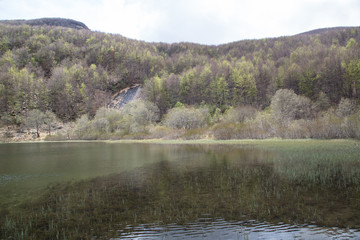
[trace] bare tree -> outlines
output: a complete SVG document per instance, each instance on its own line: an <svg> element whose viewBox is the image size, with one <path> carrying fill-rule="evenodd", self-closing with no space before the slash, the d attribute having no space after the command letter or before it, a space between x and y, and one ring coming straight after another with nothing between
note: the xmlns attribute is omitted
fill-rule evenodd
<svg viewBox="0 0 360 240"><path fill-rule="evenodd" d="M54 125L57 121L57 119L56 115L52 112L48 110L48 111L45 112L44 117L44 124L46 125L46 129L48 133L48 135L51 135L51 131L54 127Z"/></svg>
<svg viewBox="0 0 360 240"><path fill-rule="evenodd" d="M35 128L36 130L37 137L41 137L40 136L39 132L41 127L45 122L45 117L46 117L44 113L37 109L36 109L29 111L28 115L25 120L25 124L27 128Z"/></svg>
<svg viewBox="0 0 360 240"><path fill-rule="evenodd" d="M298 119L307 118L311 117L312 111L312 104L310 99L306 97L300 96L295 94L293 90L285 89L279 89L272 98L270 107L271 107L274 118L278 121L285 123L291 120Z"/></svg>

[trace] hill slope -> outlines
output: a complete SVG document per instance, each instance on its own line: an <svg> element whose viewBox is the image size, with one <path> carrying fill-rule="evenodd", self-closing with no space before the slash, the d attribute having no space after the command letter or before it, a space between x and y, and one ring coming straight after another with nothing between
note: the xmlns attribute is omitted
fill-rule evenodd
<svg viewBox="0 0 360 240"><path fill-rule="evenodd" d="M296 93L317 101L321 96L327 98L331 106L337 104L342 97L360 100L360 28L356 27L312 31L308 33L288 37L254 40L247 40L216 46L211 46L189 43L149 43L128 39L121 36L88 31L86 25L72 20L56 19L40 19L24 21L0 21L0 113L3 119L10 117L14 121L30 109L51 110L64 120L72 120L85 113L93 115L99 107L108 104L112 95L122 89L137 84L143 85L143 97L157 105L163 115L179 101L188 105L209 105L212 109L219 108L223 111L230 106L249 105L264 108L270 105L270 100L277 90L282 88L291 89Z"/></svg>
<svg viewBox="0 0 360 240"><path fill-rule="evenodd" d="M329 28L324 28L316 29L301 33L297 34L298 35L313 35L326 33L331 32L333 32L338 31L336 32L342 31L348 29L355 28L357 27L333 27Z"/></svg>
<svg viewBox="0 0 360 240"><path fill-rule="evenodd" d="M41 19L21 20L4 20L0 21L0 23L2 23L12 25L24 25L22 24L33 26L45 26L43 25L50 26L54 26L71 28L78 29L90 30L84 23L70 19L58 18L39 18Z"/></svg>

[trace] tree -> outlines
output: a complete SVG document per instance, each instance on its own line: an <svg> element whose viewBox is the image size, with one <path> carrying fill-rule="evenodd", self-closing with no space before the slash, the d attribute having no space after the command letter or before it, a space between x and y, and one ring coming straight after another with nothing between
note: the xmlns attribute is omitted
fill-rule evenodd
<svg viewBox="0 0 360 240"><path fill-rule="evenodd" d="M40 132L40 129L45 122L46 115L44 113L37 109L35 109L30 111L29 111L28 115L25 120L25 124L27 128L35 128L36 130L37 137L40 137L39 130Z"/></svg>
<svg viewBox="0 0 360 240"><path fill-rule="evenodd" d="M345 72L346 86L345 86L348 93L351 97L356 98L359 96L360 96L359 92L360 90L360 60L358 59L354 60L351 60L349 63L345 64Z"/></svg>
<svg viewBox="0 0 360 240"><path fill-rule="evenodd" d="M286 123L292 120L296 119L309 118L312 113L312 109L311 100L303 96L298 96L300 95L295 94L293 90L285 89L279 89L272 98L270 107L272 111L274 118L281 123Z"/></svg>
<svg viewBox="0 0 360 240"><path fill-rule="evenodd" d="M191 93L193 80L195 76L194 75L194 71L190 70L181 76L180 81L180 92L179 90L180 100L183 102L189 104L193 104L193 97Z"/></svg>
<svg viewBox="0 0 360 240"><path fill-rule="evenodd" d="M297 93L299 92L299 80L301 76L301 68L296 63L292 63L290 67L286 70L286 74L284 78L283 85L285 88L290 89Z"/></svg>
<svg viewBox="0 0 360 240"><path fill-rule="evenodd" d="M319 94L319 95L315 103L315 108L316 106L317 110L322 111L327 110L331 105L330 106L330 101L328 97L325 93L321 91Z"/></svg>
<svg viewBox="0 0 360 240"><path fill-rule="evenodd" d="M229 94L228 85L224 77L218 77L213 84L213 86L212 87L214 100L217 105L217 106L221 107L227 104L228 96Z"/></svg>
<svg viewBox="0 0 360 240"><path fill-rule="evenodd" d="M310 69L308 69L300 76L299 81L299 88L300 94L302 94L309 98L314 98L314 97L316 90L316 82L318 78L316 72Z"/></svg>
<svg viewBox="0 0 360 240"><path fill-rule="evenodd" d="M1 123L5 125L5 127L6 125L9 130L10 126L11 125L12 125L14 120L15 119L6 112L5 112L0 116L1 118Z"/></svg>
<svg viewBox="0 0 360 240"><path fill-rule="evenodd" d="M161 81L162 81L160 77L156 75L156 76L152 78L145 82L144 91L147 99L155 104L157 104L159 100L161 87Z"/></svg>
<svg viewBox="0 0 360 240"><path fill-rule="evenodd" d="M254 75L254 67L252 63L245 60L243 57L240 62L237 63L235 67L232 71L232 78L234 87L233 92L233 102L235 105L242 104L247 104L252 103L255 99L257 94L257 90L256 83Z"/></svg>
<svg viewBox="0 0 360 240"><path fill-rule="evenodd" d="M214 113L212 117L212 121L213 123L217 123L220 122L222 114L221 113L221 109L217 108L216 108Z"/></svg>
<svg viewBox="0 0 360 240"><path fill-rule="evenodd" d="M336 115L339 117L345 117L351 115L355 112L356 107L355 102L347 98L341 98L341 99L336 110Z"/></svg>
<svg viewBox="0 0 360 240"><path fill-rule="evenodd" d="M179 101L180 84L180 80L178 76L174 74L170 74L165 83L167 85L166 88L168 90L169 100L170 105L172 105Z"/></svg>
<svg viewBox="0 0 360 240"><path fill-rule="evenodd" d="M51 135L51 131L54 127L54 125L57 121L57 119L56 115L52 112L48 110L47 110L44 115L44 123L46 126L46 130L47 128L48 135Z"/></svg>

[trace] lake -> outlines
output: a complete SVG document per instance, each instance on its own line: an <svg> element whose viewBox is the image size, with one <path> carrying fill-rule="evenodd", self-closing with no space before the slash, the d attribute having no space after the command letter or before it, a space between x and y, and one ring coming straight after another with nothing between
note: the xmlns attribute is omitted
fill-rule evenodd
<svg viewBox="0 0 360 240"><path fill-rule="evenodd" d="M90 239L280 239L360 239L360 160L360 142L351 140L299 140L295 141L275 140L260 141L190 142L184 144L175 144L171 142L154 143L116 142L69 142L0 144L0 239Z"/></svg>

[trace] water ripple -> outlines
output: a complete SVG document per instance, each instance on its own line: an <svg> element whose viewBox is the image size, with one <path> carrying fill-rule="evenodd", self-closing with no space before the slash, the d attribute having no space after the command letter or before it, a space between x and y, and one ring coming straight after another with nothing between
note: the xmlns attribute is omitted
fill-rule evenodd
<svg viewBox="0 0 360 240"><path fill-rule="evenodd" d="M206 222L202 219L196 222L184 225L171 224L162 226L157 225L147 224L136 226L126 226L119 230L118 229L119 237L113 239L137 239L141 240L150 239L193 239L197 240L204 239L286 239L311 239L315 240L320 239L360 239L360 229L344 229L335 227L331 228L322 227L314 225L294 225L282 223L274 224L263 222L258 222L253 220L247 221L230 222L220 219Z"/></svg>

